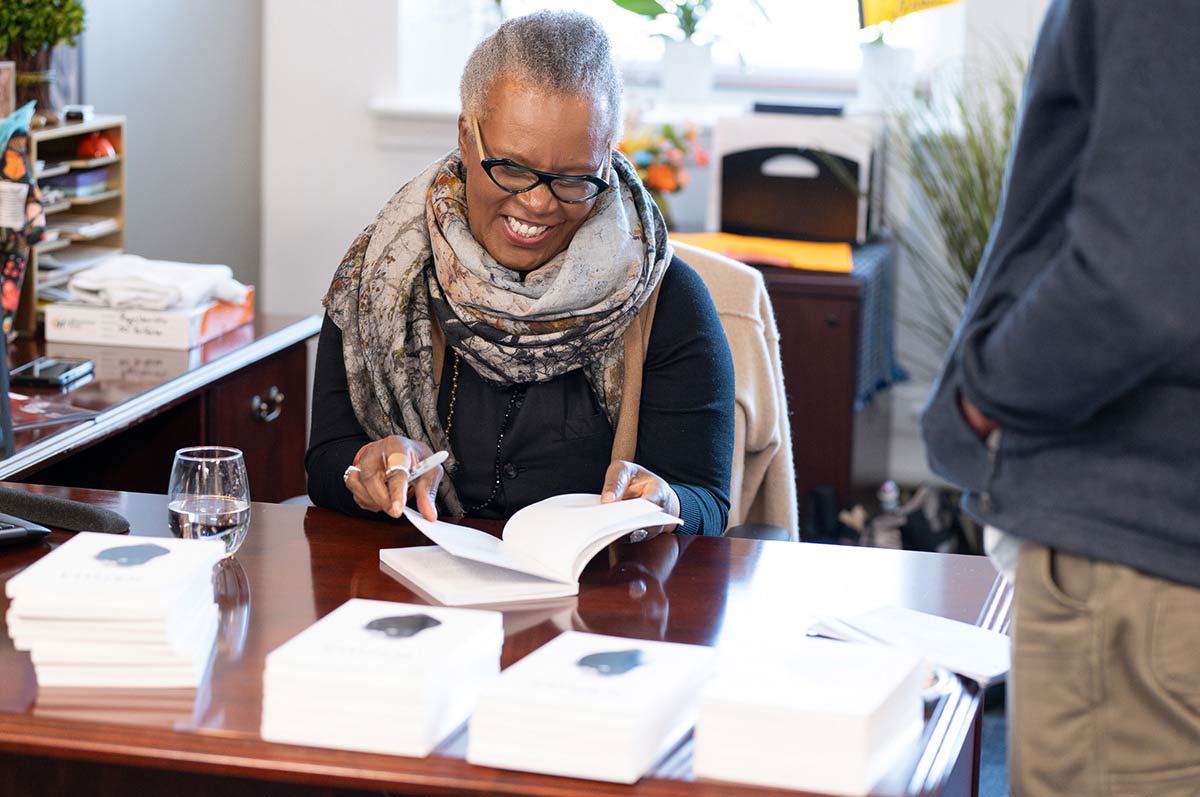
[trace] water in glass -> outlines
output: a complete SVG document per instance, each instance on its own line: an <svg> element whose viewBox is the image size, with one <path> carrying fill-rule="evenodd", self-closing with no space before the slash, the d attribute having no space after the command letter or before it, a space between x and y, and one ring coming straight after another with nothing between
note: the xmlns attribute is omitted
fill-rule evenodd
<svg viewBox="0 0 1200 797"><path fill-rule="evenodd" d="M172 533L182 538L217 538L224 542L227 555L236 552L245 539L250 523L250 498L243 454L235 448L207 446L182 449L176 452L168 494L168 521Z"/></svg>

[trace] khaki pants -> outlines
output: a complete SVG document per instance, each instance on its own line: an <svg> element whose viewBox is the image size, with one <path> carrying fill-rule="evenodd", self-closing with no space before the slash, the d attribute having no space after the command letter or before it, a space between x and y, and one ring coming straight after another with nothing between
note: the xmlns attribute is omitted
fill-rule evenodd
<svg viewBox="0 0 1200 797"><path fill-rule="evenodd" d="M1120 565L1087 559L1025 542L1017 565L1009 717L1010 780L1013 797L1110 795L1114 797L1200 797L1200 590L1155 578Z"/></svg>

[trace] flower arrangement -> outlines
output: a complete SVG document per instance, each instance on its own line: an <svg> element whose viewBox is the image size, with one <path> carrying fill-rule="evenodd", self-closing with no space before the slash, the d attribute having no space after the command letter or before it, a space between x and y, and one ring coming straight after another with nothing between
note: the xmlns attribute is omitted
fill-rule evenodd
<svg viewBox="0 0 1200 797"><path fill-rule="evenodd" d="M662 213L668 227L673 226L665 198L667 194L675 193L685 188L691 179L686 167L690 163L702 169L708 165L708 152L699 140L695 127L690 124L681 129L669 123L658 126L629 125L625 136L616 147L635 165L639 177Z"/></svg>

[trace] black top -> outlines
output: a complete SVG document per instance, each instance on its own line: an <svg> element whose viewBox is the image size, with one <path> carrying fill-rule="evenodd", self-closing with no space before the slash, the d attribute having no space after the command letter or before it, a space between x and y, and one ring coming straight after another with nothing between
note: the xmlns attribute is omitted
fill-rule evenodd
<svg viewBox="0 0 1200 797"><path fill-rule="evenodd" d="M718 535L726 529L734 429L734 371L728 345L708 291L696 272L676 257L664 275L643 372L636 462L669 482L679 496L684 533ZM600 492L611 455L613 429L580 369L545 382L500 388L482 380L464 358L460 366L451 441L459 467L450 475L464 506L471 508L487 501L500 474L493 504L467 513L477 517L506 518L531 503L565 492ZM359 509L341 477L361 446L372 441L357 422L348 393L340 329L326 316L318 345L312 409L313 421L306 461L309 494L315 504L351 514L377 516ZM445 423L452 389L453 352L447 352L439 396L439 418ZM498 437L510 403L509 424L502 441Z"/></svg>

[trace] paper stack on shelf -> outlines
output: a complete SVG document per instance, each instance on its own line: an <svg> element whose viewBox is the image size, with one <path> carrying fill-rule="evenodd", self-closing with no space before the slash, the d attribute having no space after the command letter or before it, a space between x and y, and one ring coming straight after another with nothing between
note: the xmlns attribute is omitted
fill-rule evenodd
<svg viewBox="0 0 1200 797"><path fill-rule="evenodd" d="M6 593L12 601L6 617L8 630L16 649L29 651L40 687L194 688L203 682L214 652L218 618L212 583L213 566L224 556L224 545L217 541L164 538L115 537L108 534L81 532L6 582Z"/></svg>
<svg viewBox="0 0 1200 797"><path fill-rule="evenodd" d="M49 226L58 229L63 237L73 240L88 240L100 237L116 231L121 227L117 219L113 217L87 214L76 214L62 213L53 216Z"/></svg>
<svg viewBox="0 0 1200 797"><path fill-rule="evenodd" d="M503 635L502 616L499 612L444 608L353 598L267 655L263 681L262 738L276 742L422 757L467 720L482 689L498 676Z"/></svg>
<svg viewBox="0 0 1200 797"><path fill-rule="evenodd" d="M511 666L484 692L469 725L467 760L478 765L632 784L676 746L694 724L697 694L712 671L714 652L707 647L566 632Z"/></svg>
<svg viewBox="0 0 1200 797"><path fill-rule="evenodd" d="M107 170L103 168L73 171L63 175L44 178L42 185L55 189L61 190L67 197L86 197L102 193L108 189L108 177Z"/></svg>
<svg viewBox="0 0 1200 797"><path fill-rule="evenodd" d="M766 649L744 649L723 654L716 675L703 689L694 739L693 762L697 777L840 795L865 795L905 752L913 750L923 728L922 682L929 668L915 651L880 646L801 638Z"/></svg>

